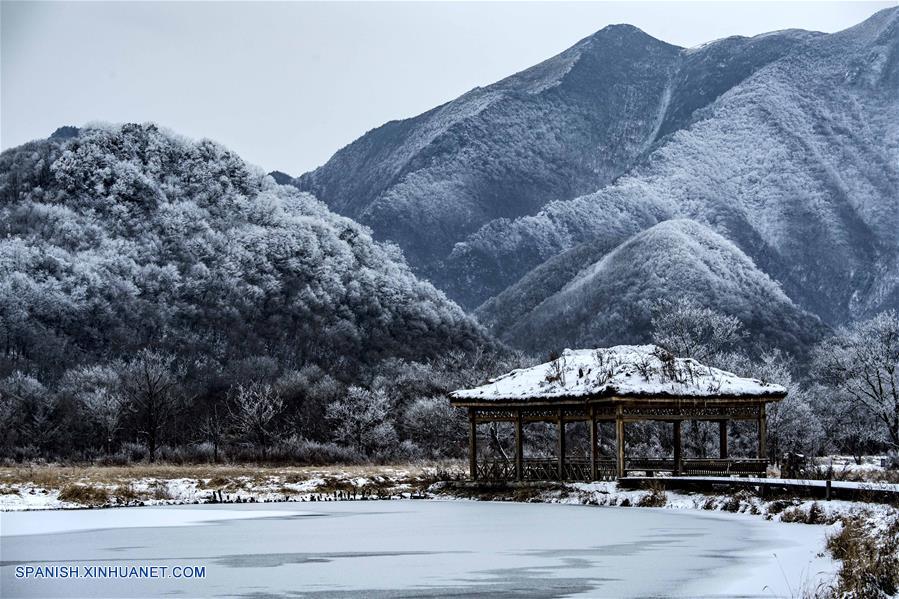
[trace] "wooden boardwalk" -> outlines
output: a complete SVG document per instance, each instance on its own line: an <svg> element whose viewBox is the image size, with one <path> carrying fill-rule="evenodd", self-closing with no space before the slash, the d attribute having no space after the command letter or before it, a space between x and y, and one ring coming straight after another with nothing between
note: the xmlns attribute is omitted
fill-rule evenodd
<svg viewBox="0 0 899 599"><path fill-rule="evenodd" d="M644 488L650 486L661 486L666 489L700 492L730 491L740 489L750 489L759 493L762 497L773 496L781 493L823 499L840 499L895 504L899 504L899 484L796 479L716 477L691 477L667 476L665 477L625 477L617 479L619 487L629 489Z"/></svg>

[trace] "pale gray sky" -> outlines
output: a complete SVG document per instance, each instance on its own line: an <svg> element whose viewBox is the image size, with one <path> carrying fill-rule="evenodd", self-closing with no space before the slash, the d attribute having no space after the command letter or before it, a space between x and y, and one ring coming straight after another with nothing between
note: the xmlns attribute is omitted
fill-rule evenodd
<svg viewBox="0 0 899 599"><path fill-rule="evenodd" d="M754 3L710 2L528 2L360 3L338 2L13 2L2 0L0 11L0 141L3 149L49 134L59 126L94 121L152 121L193 138L207 137L227 145L252 163L297 175L324 163L335 151L368 130L393 119L409 117L548 58L610 23L630 23L667 42L687 47L729 35L750 35L785 28L803 28L829 32L844 29L897 2Z"/></svg>

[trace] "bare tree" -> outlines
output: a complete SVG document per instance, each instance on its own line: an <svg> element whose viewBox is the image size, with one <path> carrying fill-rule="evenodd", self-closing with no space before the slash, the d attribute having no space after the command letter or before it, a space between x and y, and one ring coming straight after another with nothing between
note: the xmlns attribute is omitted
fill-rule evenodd
<svg viewBox="0 0 899 599"><path fill-rule="evenodd" d="M200 433L213 445L213 459L214 463L218 463L219 459L219 449L227 431L227 421L220 412L218 405L213 405L207 414L200 423Z"/></svg>
<svg viewBox="0 0 899 599"><path fill-rule="evenodd" d="M680 299L675 301L660 301L653 306L652 329L652 337L655 343L663 347L679 357L689 357L701 362L711 361L738 343L745 335L741 321L735 317L723 314L710 308L701 306L690 300Z"/></svg>
<svg viewBox="0 0 899 599"><path fill-rule="evenodd" d="M121 390L127 409L137 416L139 434L146 439L150 462L154 461L159 442L169 421L182 399L179 385L184 376L183 368L175 364L174 357L149 350L142 350L129 362L120 368Z"/></svg>
<svg viewBox="0 0 899 599"><path fill-rule="evenodd" d="M283 398L270 384L254 383L247 385L239 385L233 388L233 400L230 413L233 424L238 433L243 437L251 440L260 449L263 460L267 457L267 450L277 436L276 421L283 409Z"/></svg>
<svg viewBox="0 0 899 599"><path fill-rule="evenodd" d="M822 382L844 394L856 408L863 410L872 416L882 428L883 441L895 448L899 448L899 318L893 310L879 314L868 321L861 321L840 329L837 333L817 346L813 355L814 372Z"/></svg>

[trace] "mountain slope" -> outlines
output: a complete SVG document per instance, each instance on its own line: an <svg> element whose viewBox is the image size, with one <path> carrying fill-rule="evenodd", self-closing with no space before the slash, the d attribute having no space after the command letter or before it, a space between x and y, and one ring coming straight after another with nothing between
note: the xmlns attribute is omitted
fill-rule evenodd
<svg viewBox="0 0 899 599"><path fill-rule="evenodd" d="M834 325L896 305L899 249L899 93L899 9L889 9L850 29L828 36L814 36L778 60L770 62L703 109L694 112L691 123L660 141L644 162L611 185L577 199L550 203L538 214L490 223L456 247L446 266L458 279L471 272L491 272L479 294L494 295L547 259L580 243L615 238L625 232L634 234L659 221L674 218L690 218L704 223L735 243L800 306Z"/></svg>
<svg viewBox="0 0 899 599"><path fill-rule="evenodd" d="M760 68L785 55L819 34L788 31L752 39L732 38L689 52L660 41L629 25L609 26L552 59L483 89L475 89L456 100L417 117L386 124L339 151L326 165L297 179L296 186L313 193L335 210L371 226L376 236L400 244L414 269L431 279L464 306L472 308L510 282L498 273L443 262L457 243L490 221L534 214L550 201L569 199L601 188L632 169L661 137L690 123L694 113ZM503 219L493 223L491 230L502 228Z"/></svg>
<svg viewBox="0 0 899 599"><path fill-rule="evenodd" d="M117 358L147 346L177 353L198 363L211 364L268 355L288 365L312 362L351 377L353 372L388 357L421 359L493 343L484 331L441 293L412 274L395 247L374 242L365 227L329 212L323 204L290 186L282 186L229 151L209 141L194 142L164 132L151 125L126 125L65 133L9 150L0 155L0 318L4 351L0 360L0 376L14 369L57 374L70 365Z"/></svg>
<svg viewBox="0 0 899 599"><path fill-rule="evenodd" d="M511 344L535 351L566 346L587 347L604 346L618 342L636 343L648 341L652 304L659 299L688 298L738 317L751 333L750 345L780 347L801 353L803 347L816 340L824 329L818 319L799 310L779 287L733 244L707 227L690 220L672 220L663 222L636 235L582 270L561 289L547 294L547 298L510 325L499 318L518 298L501 296L478 311L478 315L502 339Z"/></svg>

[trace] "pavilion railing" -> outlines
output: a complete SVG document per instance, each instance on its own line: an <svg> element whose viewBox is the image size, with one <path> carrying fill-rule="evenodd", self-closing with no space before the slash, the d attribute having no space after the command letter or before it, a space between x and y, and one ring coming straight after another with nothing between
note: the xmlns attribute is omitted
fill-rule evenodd
<svg viewBox="0 0 899 599"><path fill-rule="evenodd" d="M523 473L523 480L535 481L544 480L558 480L558 461L554 458L525 458L522 463Z"/></svg>
<svg viewBox="0 0 899 599"><path fill-rule="evenodd" d="M625 471L643 471L647 472L668 471L674 471L675 465L674 459L666 458L654 458L630 457L625 460Z"/></svg>
<svg viewBox="0 0 899 599"><path fill-rule="evenodd" d="M563 479L572 481L615 480L617 476L616 460L604 458L597 460L597 478L593 478L591 461L587 458L566 457L563 464L564 472ZM525 458L522 463L522 480L529 481L536 481L559 480L558 458ZM516 480L516 473L514 460L493 459L480 459L477 463L477 470L478 478L484 480Z"/></svg>
<svg viewBox="0 0 899 599"><path fill-rule="evenodd" d="M764 458L690 458L682 460L680 474L687 476L765 476L768 461ZM664 472L674 473L675 469L674 460L669 458L645 458L636 457L625 459L625 472L642 471L647 473Z"/></svg>
<svg viewBox="0 0 899 599"><path fill-rule="evenodd" d="M477 477L482 480L516 480L516 474L514 461L491 459L485 459L477 461Z"/></svg>
<svg viewBox="0 0 899 599"><path fill-rule="evenodd" d="M766 458L738 458L716 459L692 459L684 460L682 471L685 476L730 476L734 475L745 476L754 476L765 477L768 463Z"/></svg>
<svg viewBox="0 0 899 599"><path fill-rule="evenodd" d="M763 458L730 458L726 459L706 458L691 458L682 460L680 474L687 476L765 476L768 461ZM591 459L578 457L566 457L563 466L564 470L562 479L572 481L617 480L617 464L615 459L598 458L596 477L592 473ZM477 475L480 480L512 481L516 480L515 460L507 459L484 458L477 461ZM525 458L522 463L522 481L547 481L560 479L557 458ZM674 460L669 458L652 458L630 457L625 460L625 473L636 472L655 473L659 472L674 473L675 469Z"/></svg>

